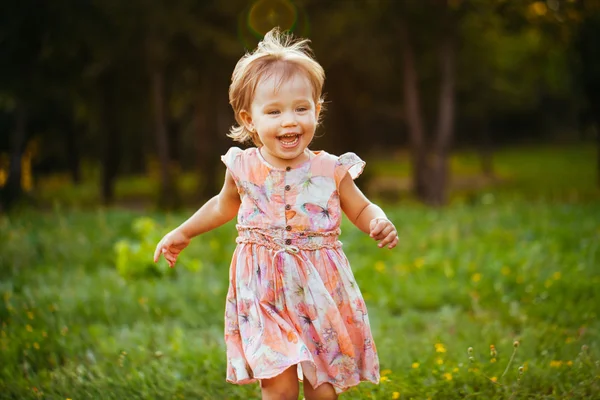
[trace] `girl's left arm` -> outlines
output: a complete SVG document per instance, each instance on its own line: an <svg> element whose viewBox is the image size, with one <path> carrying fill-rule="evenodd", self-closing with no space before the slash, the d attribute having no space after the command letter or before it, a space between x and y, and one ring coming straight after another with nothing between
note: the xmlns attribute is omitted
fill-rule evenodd
<svg viewBox="0 0 600 400"><path fill-rule="evenodd" d="M386 216L383 210L378 206L370 201L360 190L356 185L350 175L347 173L340 183L339 190L340 201L342 209L346 215L354 225L364 232L369 234L373 239L381 242L377 245L381 248L387 245L390 250L398 244L398 237L396 229L392 222Z"/></svg>

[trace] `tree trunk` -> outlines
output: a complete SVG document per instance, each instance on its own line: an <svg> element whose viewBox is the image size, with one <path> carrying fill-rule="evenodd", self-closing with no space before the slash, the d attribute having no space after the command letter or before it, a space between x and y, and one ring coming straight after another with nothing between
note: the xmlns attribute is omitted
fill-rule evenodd
<svg viewBox="0 0 600 400"><path fill-rule="evenodd" d="M217 137L219 131L218 116L218 103L213 96L219 89L215 87L218 81L214 77L213 73L210 73L213 79L205 79L200 90L196 112L196 119L198 158L198 163L199 173L202 179L202 183L199 192L200 200L205 201L213 197L218 189L217 172L217 167L220 163L217 151Z"/></svg>
<svg viewBox="0 0 600 400"><path fill-rule="evenodd" d="M17 100L15 115L15 126L12 132L10 144L10 159L9 172L6 184L2 191L2 205L5 210L10 210L22 196L23 192L21 183L22 179L22 165L21 161L26 139L27 119L27 112L25 106L21 100Z"/></svg>
<svg viewBox="0 0 600 400"><path fill-rule="evenodd" d="M163 72L157 69L151 69L151 88L154 112L154 119L156 140L160 166L160 182L159 205L162 208L173 208L179 205L177 192L171 172L169 150L169 143L167 133L167 126L165 112L165 101L164 78Z"/></svg>
<svg viewBox="0 0 600 400"><path fill-rule="evenodd" d="M600 102L597 107L596 106L594 116L595 122L595 128L597 147L597 184L599 188L600 186Z"/></svg>
<svg viewBox="0 0 600 400"><path fill-rule="evenodd" d="M77 139L81 126L82 125L78 124L71 120L67 120L65 128L65 142L69 169L72 180L74 184L79 184L81 180L80 157L79 148L77 144Z"/></svg>
<svg viewBox="0 0 600 400"><path fill-rule="evenodd" d="M427 195L427 184L429 172L427 160L427 151L425 145L425 130L423 124L418 84L418 79L414 54L407 22L403 21L401 24L401 35L403 58L404 99L411 151L413 192L417 198L424 200Z"/></svg>
<svg viewBox="0 0 600 400"><path fill-rule="evenodd" d="M100 82L102 96L101 103L102 127L104 131L104 138L102 160L101 194L104 205L110 205L114 200L114 182L117 175L120 161L120 151L118 130L117 126L116 97L116 77L114 71L108 71Z"/></svg>
<svg viewBox="0 0 600 400"><path fill-rule="evenodd" d="M429 203L438 206L445 204L447 201L449 171L448 162L448 156L454 131L455 101L455 52L453 34L447 33L442 39L440 50L441 83L439 99L438 122L432 160L432 175L427 199Z"/></svg>

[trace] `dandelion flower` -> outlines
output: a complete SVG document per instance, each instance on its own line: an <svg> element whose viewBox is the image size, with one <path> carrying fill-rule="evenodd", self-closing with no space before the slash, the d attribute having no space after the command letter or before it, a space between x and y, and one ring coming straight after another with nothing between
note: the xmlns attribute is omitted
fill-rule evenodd
<svg viewBox="0 0 600 400"><path fill-rule="evenodd" d="M33 331L33 327L32 329L31 325L27 324L26 326L26 330L29 332L32 332Z"/></svg>
<svg viewBox="0 0 600 400"><path fill-rule="evenodd" d="M569 362L568 360L566 364L569 366L572 366L573 364L573 363L570 359Z"/></svg>
<svg viewBox="0 0 600 400"><path fill-rule="evenodd" d="M418 362L414 362L413 364L412 362L412 368L414 369L418 369L420 365Z"/></svg>
<svg viewBox="0 0 600 400"><path fill-rule="evenodd" d="M380 379L380 380L382 383L387 381L390 379L386 376L382 376Z"/></svg>
<svg viewBox="0 0 600 400"><path fill-rule="evenodd" d="M562 279L561 278L561 272L555 272L553 275L553 279L558 280Z"/></svg>
<svg viewBox="0 0 600 400"><path fill-rule="evenodd" d="M33 345L36 350L39 350L40 348L39 344L36 342L34 342L34 345Z"/></svg>
<svg viewBox="0 0 600 400"><path fill-rule="evenodd" d="M475 283L479 282L481 280L482 276L482 274L480 273L476 273L472 275L471 280Z"/></svg>
<svg viewBox="0 0 600 400"><path fill-rule="evenodd" d="M550 367L553 368L560 368L562 366L563 362L560 360L551 360L550 363Z"/></svg>
<svg viewBox="0 0 600 400"><path fill-rule="evenodd" d="M452 379L452 374L448 373L444 373L443 376L443 378L449 381L453 380Z"/></svg>
<svg viewBox="0 0 600 400"><path fill-rule="evenodd" d="M417 269L420 269L425 263L425 262L424 258L419 258L415 260L414 264Z"/></svg>
<svg viewBox="0 0 600 400"><path fill-rule="evenodd" d="M400 393L398 392L393 392L392 397L392 399L399 399L400 397Z"/></svg>
<svg viewBox="0 0 600 400"><path fill-rule="evenodd" d="M496 378L498 377L493 376L495 377L491 377L490 380L495 383L496 383L498 379Z"/></svg>
<svg viewBox="0 0 600 400"><path fill-rule="evenodd" d="M437 358L436 361L436 362L438 365L442 365L444 362L445 361L441 358Z"/></svg>
<svg viewBox="0 0 600 400"><path fill-rule="evenodd" d="M381 273L383 273L385 270L385 264L381 261L377 261L374 266L377 271Z"/></svg>
<svg viewBox="0 0 600 400"><path fill-rule="evenodd" d="M446 350L445 346L441 343L436 343L435 346L435 351L439 353L445 353L446 351Z"/></svg>

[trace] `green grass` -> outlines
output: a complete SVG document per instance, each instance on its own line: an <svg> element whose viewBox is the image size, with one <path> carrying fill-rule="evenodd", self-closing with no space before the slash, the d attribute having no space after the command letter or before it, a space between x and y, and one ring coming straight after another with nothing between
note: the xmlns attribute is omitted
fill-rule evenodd
<svg viewBox="0 0 600 400"><path fill-rule="evenodd" d="M341 397L347 399L430 399L451 398L513 399L600 398L600 269L600 201L583 168L590 158L551 166L557 180L538 180L533 168L551 157L543 152L507 152L504 158L522 166L523 174L513 175L516 183L459 198L445 209L431 209L410 203L385 208L399 229L401 244L393 251L378 249L372 241L345 221L341 239L368 306L384 378L380 385L362 384ZM175 270L159 270L149 274L119 275L115 244L127 240L131 267L148 268L151 255L144 249L189 214L148 214L114 209L89 211L58 208L48 212L24 210L0 219L0 398L21 399L142 399L247 399L260 398L258 385L236 386L225 382L226 363L223 336L223 317L229 262L235 246L233 222L194 241ZM490 344L495 346L496 356L490 355ZM570 166L579 170L556 172ZM133 252L138 241L141 253ZM159 224L153 228L147 217Z"/></svg>

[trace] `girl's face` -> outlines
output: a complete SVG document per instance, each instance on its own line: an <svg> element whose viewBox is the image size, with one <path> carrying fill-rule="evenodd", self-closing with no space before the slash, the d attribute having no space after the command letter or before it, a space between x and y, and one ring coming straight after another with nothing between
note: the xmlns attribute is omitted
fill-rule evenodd
<svg viewBox="0 0 600 400"><path fill-rule="evenodd" d="M250 111L241 110L240 115L247 129L255 131L263 144L260 152L266 160L276 167L284 167L304 161L307 156L304 151L313 139L321 106L314 101L312 87L308 79L303 74L297 73L281 83L281 77L275 74L259 82L256 88Z"/></svg>

